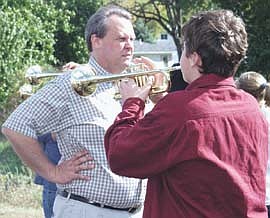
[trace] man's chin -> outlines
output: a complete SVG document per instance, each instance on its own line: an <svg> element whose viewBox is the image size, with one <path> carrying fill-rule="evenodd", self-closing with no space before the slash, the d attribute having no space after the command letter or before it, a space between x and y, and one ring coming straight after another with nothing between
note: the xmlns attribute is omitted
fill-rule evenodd
<svg viewBox="0 0 270 218"><path fill-rule="evenodd" d="M123 67L125 68L129 67L132 63L132 61L130 60L125 61L123 63Z"/></svg>

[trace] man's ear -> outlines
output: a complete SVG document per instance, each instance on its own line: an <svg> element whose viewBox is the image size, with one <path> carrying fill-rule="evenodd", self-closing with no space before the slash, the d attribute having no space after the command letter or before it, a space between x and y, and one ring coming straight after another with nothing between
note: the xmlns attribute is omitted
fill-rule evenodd
<svg viewBox="0 0 270 218"><path fill-rule="evenodd" d="M200 68L202 65L202 61L200 56L197 52L193 52L190 56L189 58L190 64L192 67L196 66Z"/></svg>
<svg viewBox="0 0 270 218"><path fill-rule="evenodd" d="M96 34L91 35L91 39L90 37L91 43L93 48L100 48L102 45L102 39L96 36Z"/></svg>

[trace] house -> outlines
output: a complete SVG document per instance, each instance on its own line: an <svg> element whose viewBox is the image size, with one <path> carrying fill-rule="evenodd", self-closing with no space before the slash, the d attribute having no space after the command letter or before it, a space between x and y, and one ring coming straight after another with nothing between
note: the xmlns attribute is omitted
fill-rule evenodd
<svg viewBox="0 0 270 218"><path fill-rule="evenodd" d="M144 42L140 40L135 40L134 45L135 50L134 52L134 56L136 57L143 56L147 57L156 62L158 67L161 68L171 66L175 63L179 62L179 60L177 50L174 42L171 36L167 34L161 34L161 37L153 43Z"/></svg>

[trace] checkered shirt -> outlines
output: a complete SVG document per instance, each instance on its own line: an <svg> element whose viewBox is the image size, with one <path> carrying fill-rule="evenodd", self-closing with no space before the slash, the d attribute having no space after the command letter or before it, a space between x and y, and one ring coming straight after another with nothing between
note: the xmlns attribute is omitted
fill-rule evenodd
<svg viewBox="0 0 270 218"><path fill-rule="evenodd" d="M48 132L56 132L59 149L62 156L60 162L69 158L76 152L86 148L94 159L95 169L82 171L81 173L90 177L90 181L76 180L64 185L58 184L58 188L68 190L74 194L79 195L96 202L114 207L123 208L136 206L143 201L145 193L145 186L143 181L138 179L119 176L115 174L111 171L106 158L104 146L104 135L106 130L113 122L116 116L121 110L121 106L120 102L114 99L115 88L111 82L100 83L95 93L88 97L82 97L76 94L71 86L70 79L70 73L68 72L51 81L44 87L35 94L22 103L10 116L3 125L3 126L33 138ZM90 65L95 69L98 75L105 75L109 74L91 57L89 61Z"/></svg>

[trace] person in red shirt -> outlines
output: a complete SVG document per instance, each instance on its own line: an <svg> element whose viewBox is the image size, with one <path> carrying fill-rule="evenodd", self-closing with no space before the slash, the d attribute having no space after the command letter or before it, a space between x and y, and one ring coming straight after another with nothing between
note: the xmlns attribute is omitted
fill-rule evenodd
<svg viewBox="0 0 270 218"><path fill-rule="evenodd" d="M122 111L117 117L114 123L107 131L105 137L105 146L107 157L112 171L120 175L138 178L148 178L147 192L144 207L143 218L267 218L267 212L265 204L265 180L266 176L268 133L267 123L260 110L256 99L250 95L236 88L233 77L241 61L245 57L248 45L247 40L247 35L243 21L229 10L217 10L201 12L191 17L182 30L184 46L180 62L184 80L189 83L186 89L169 93L156 104L152 111L144 115L145 101L150 90L151 84L138 88L132 79L121 82L120 89L123 102Z"/></svg>

